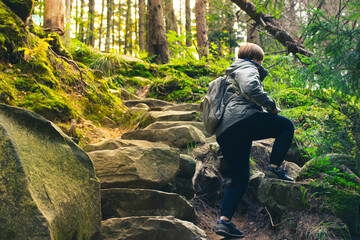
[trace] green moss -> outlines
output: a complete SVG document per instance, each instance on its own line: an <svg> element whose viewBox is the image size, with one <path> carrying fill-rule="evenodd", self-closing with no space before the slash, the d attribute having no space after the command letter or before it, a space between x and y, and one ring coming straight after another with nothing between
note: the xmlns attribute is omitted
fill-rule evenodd
<svg viewBox="0 0 360 240"><path fill-rule="evenodd" d="M24 21L29 17L33 9L35 0L1 0L15 13Z"/></svg>
<svg viewBox="0 0 360 240"><path fill-rule="evenodd" d="M17 53L17 49L24 46L23 42L27 42L27 34L24 23L12 12L8 10L8 9L2 1L0 1L0 61L6 62L10 62L14 63L20 61L21 55Z"/></svg>
<svg viewBox="0 0 360 240"><path fill-rule="evenodd" d="M167 72L170 69L174 69L179 71L183 73L192 78L198 78L198 77L211 75L212 76L216 76L220 73L214 71L207 65L199 63L193 62L183 62L185 63L177 64L166 64L159 67L159 73Z"/></svg>
<svg viewBox="0 0 360 240"><path fill-rule="evenodd" d="M46 86L44 85L39 85L39 88L32 93L27 94L18 105L25 108L29 109L39 114L52 121L68 121L71 119L76 118L79 114L68 97L64 93L60 91L55 92Z"/></svg>
<svg viewBox="0 0 360 240"><path fill-rule="evenodd" d="M65 46L63 44L60 38L59 34L55 33L51 33L50 35L49 33L49 37L53 39L48 41L48 42L51 46L55 53L56 53L61 56L64 56L69 59L73 59L72 56Z"/></svg>
<svg viewBox="0 0 360 240"><path fill-rule="evenodd" d="M179 71L175 70L171 70L169 69L166 73L165 79L159 79L152 84L150 90L149 96L152 97L158 98L169 101L190 102L195 102L201 99L206 92L207 88L201 87L197 85L195 80L189 77L185 74Z"/></svg>
<svg viewBox="0 0 360 240"><path fill-rule="evenodd" d="M17 92L13 82L16 77L10 77L7 75L1 72L0 73L0 79L1 77L0 86L0 102L7 104L11 104L13 101L17 99Z"/></svg>
<svg viewBox="0 0 360 240"><path fill-rule="evenodd" d="M320 186L316 186L311 188L313 192L317 193L316 197L321 201L322 208L327 211L328 211L344 221L345 225L346 223L352 235L360 235L360 193L349 192L345 190L340 190L336 188L332 188Z"/></svg>

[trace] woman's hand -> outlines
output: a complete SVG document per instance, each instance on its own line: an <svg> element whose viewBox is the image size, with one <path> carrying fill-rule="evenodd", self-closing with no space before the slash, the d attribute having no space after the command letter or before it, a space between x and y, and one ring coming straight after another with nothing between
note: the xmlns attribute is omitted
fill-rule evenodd
<svg viewBox="0 0 360 240"><path fill-rule="evenodd" d="M280 108L277 107L271 111L268 112L271 114L277 114L281 112Z"/></svg>

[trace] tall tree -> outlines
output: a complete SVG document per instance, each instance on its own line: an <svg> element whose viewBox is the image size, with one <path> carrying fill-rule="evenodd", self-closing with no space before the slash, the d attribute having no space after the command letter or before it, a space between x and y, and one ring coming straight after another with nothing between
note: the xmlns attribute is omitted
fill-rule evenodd
<svg viewBox="0 0 360 240"><path fill-rule="evenodd" d="M177 22L175 13L173 5L173 0L165 0L165 8L164 8L166 27L166 32L173 31L177 33Z"/></svg>
<svg viewBox="0 0 360 240"><path fill-rule="evenodd" d="M131 9L131 0L127 0L127 4L126 21L126 26L124 50L124 54L127 54L128 50L131 54L132 50L130 46L132 41L132 26Z"/></svg>
<svg viewBox="0 0 360 240"><path fill-rule="evenodd" d="M122 32L123 16L123 4L121 1L121 0L119 1L118 10L118 45L119 51L120 53L123 45L123 41L121 40L122 36Z"/></svg>
<svg viewBox="0 0 360 240"><path fill-rule="evenodd" d="M206 57L207 57L209 53L208 38L207 28L206 21L206 0L196 0L195 7L196 25L197 39L197 43L199 58Z"/></svg>
<svg viewBox="0 0 360 240"><path fill-rule="evenodd" d="M68 47L69 47L70 43L71 33L71 27L70 29L71 23L71 0L66 0L66 5L65 3L66 9L66 19L65 36L65 46Z"/></svg>
<svg viewBox="0 0 360 240"><path fill-rule="evenodd" d="M95 40L94 33L95 26L94 22L95 16L95 0L89 0L89 6L88 4L89 9L88 14L88 27L87 42L90 46L94 47Z"/></svg>
<svg viewBox="0 0 360 240"><path fill-rule="evenodd" d="M163 10L161 0L148 0L148 28L147 41L148 53L150 57L153 57L152 61L160 64L169 62L168 43L166 34L165 29L163 14Z"/></svg>
<svg viewBox="0 0 360 240"><path fill-rule="evenodd" d="M64 29L65 19L65 1L63 0L45 0L44 18L44 22L43 26L49 30L49 31L53 31L63 33Z"/></svg>
<svg viewBox="0 0 360 240"><path fill-rule="evenodd" d="M186 39L186 46L189 47L192 45L191 42L192 38L191 29L191 13L190 4L190 0L185 0L185 21Z"/></svg>
<svg viewBox="0 0 360 240"><path fill-rule="evenodd" d="M141 51L144 51L145 49L145 0L139 0L139 47Z"/></svg>
<svg viewBox="0 0 360 240"><path fill-rule="evenodd" d="M105 51L108 52L110 51L110 34L112 27L111 28L112 24L113 6L114 0L107 0L107 29L106 34L105 47Z"/></svg>
<svg viewBox="0 0 360 240"><path fill-rule="evenodd" d="M100 20L99 36L99 50L101 50L102 39L103 27L103 18L104 12L105 0L102 0L102 8Z"/></svg>
<svg viewBox="0 0 360 240"><path fill-rule="evenodd" d="M79 26L79 40L82 42L84 42L84 23L83 19L85 3L84 0L80 0L80 9Z"/></svg>

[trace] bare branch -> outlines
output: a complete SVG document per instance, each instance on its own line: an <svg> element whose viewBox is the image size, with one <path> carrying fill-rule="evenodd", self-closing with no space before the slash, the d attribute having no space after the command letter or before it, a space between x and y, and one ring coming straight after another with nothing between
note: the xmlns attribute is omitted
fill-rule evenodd
<svg viewBox="0 0 360 240"><path fill-rule="evenodd" d="M309 57L314 54L310 51L306 50L304 46L300 42L294 38L276 22L275 18L266 15L262 12L256 12L256 6L252 3L245 0L230 0L238 6L250 16L258 24L262 27L266 29L274 38L287 48L288 52L290 52L294 54L299 53Z"/></svg>

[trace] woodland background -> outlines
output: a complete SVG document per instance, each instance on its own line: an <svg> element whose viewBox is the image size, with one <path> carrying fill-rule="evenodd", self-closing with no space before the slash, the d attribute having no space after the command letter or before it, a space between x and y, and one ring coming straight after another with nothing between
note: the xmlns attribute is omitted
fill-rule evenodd
<svg viewBox="0 0 360 240"><path fill-rule="evenodd" d="M291 119L295 125L295 136L292 147L300 158L295 161L300 167L311 159L318 157L310 171L311 184L317 188L332 189L336 194L330 198L324 190L310 195L308 201L316 199L324 203L330 199L337 210L345 212L343 197L350 193L354 209L359 209L360 165L360 2L356 0L256 0L249 2L245 0L203 0L189 1L155 0L121 1L47 0L35 1L2 0L0 6L0 103L32 110L53 122L82 146L108 138L116 137L137 127L142 116L128 113L123 101L138 97L159 99L179 103L199 103L206 92L209 82L222 74L235 58L236 49L242 42L255 42L265 49L264 67L271 73L264 81L265 90L275 99L282 110L281 114ZM324 154L347 154L345 165L347 171L336 167ZM309 228L310 234L316 230L319 239L332 235L322 228L325 222L314 228ZM358 235L358 230L353 230L352 235Z"/></svg>
<svg viewBox="0 0 360 240"><path fill-rule="evenodd" d="M43 23L45 30L62 34L66 46L77 55L89 47L95 48L110 54L105 57L92 58L88 55L82 58L92 68L102 70L111 82L116 82L113 71L114 56L118 54L131 55L151 63L166 64L200 63L209 66L208 70L215 71L211 74L197 74L194 79L205 84L198 87L205 87L212 77L225 69L234 58L237 46L244 41L257 43L264 48L266 55L264 65L271 73L265 86L269 92L284 109L283 114L291 118L298 125L297 134L298 144L303 145L308 155L336 152L350 154L356 157L359 169L360 130L359 101L360 59L359 22L360 2L353 0L344 1L340 0L300 0L296 1L280 0L259 0L248 2L244 0L223 1L205 0L189 1L156 0L122 1L106 0L100 1L68 0L64 2L56 0L37 1L33 13L33 19L38 19L39 24ZM152 93L178 101L198 101L205 90L192 90L189 98L186 87L182 89L184 96L172 98L165 92Z"/></svg>

